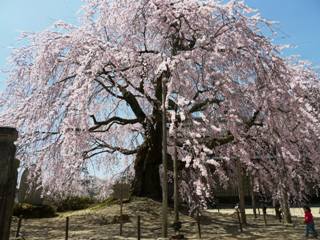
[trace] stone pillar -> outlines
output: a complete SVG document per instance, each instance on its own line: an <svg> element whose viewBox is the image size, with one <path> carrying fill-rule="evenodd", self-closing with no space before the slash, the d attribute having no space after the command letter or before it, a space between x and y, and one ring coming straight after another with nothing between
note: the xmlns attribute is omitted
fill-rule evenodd
<svg viewBox="0 0 320 240"><path fill-rule="evenodd" d="M19 161L15 157L16 148L14 142L18 136L18 131L14 128L4 127L0 127L0 240L8 240L10 233L10 227L15 196L17 179L17 169L19 165Z"/></svg>

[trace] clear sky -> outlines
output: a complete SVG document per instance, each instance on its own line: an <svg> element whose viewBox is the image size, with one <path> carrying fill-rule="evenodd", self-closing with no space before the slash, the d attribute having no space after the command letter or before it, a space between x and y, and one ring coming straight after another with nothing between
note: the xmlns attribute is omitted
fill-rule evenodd
<svg viewBox="0 0 320 240"><path fill-rule="evenodd" d="M61 19L72 23L76 23L78 18L77 12L82 4L81 0L0 0L0 70L5 69L8 56L10 55L12 48L18 46L18 37L22 31L29 32L40 31L50 26L54 22ZM4 88L6 76L3 72L0 72L0 91Z"/></svg>
<svg viewBox="0 0 320 240"><path fill-rule="evenodd" d="M314 65L320 66L320 0L244 0L251 7L259 10L262 16L270 20L278 21L280 24L276 27L279 33L279 39L276 41L285 44L291 44L296 46L296 48L288 51L287 54L296 54L301 56L301 58L311 61Z"/></svg>
<svg viewBox="0 0 320 240"><path fill-rule="evenodd" d="M320 0L244 0L248 5L259 10L265 18L280 22L278 30L285 39L278 39L277 42L292 44L298 47L289 51L286 54L299 54L304 59L309 60L315 64L320 66ZM77 13L82 3L81 0L0 0L0 69L5 69L5 64L12 48L18 45L17 39L21 31L41 31L57 20L61 19L69 22L76 23L78 17ZM0 72L0 90L4 89L5 74Z"/></svg>

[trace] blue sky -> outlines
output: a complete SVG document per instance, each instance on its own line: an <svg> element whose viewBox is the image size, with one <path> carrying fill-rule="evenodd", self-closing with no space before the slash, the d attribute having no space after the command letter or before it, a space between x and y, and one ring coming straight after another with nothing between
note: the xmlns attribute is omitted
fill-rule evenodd
<svg viewBox="0 0 320 240"><path fill-rule="evenodd" d="M316 65L320 65L320 27L317 25L320 24L320 0L244 0L248 5L259 10L265 18L281 22L277 28L280 33L278 42L296 45L297 48L287 51L286 54L298 54L304 59L310 60ZM41 31L60 18L68 22L76 23L78 18L77 13L82 3L81 0L0 0L0 69L5 69L6 60L10 53L12 47L18 46L17 39L21 31ZM0 72L0 91L3 90L6 75Z"/></svg>
<svg viewBox="0 0 320 240"><path fill-rule="evenodd" d="M297 47L294 49L288 50L286 54L296 54L301 55L301 58L311 61L314 65L320 66L320 26L319 28L320 20L320 0L244 0L251 7L259 10L262 16L270 20L278 21L280 23L276 27L279 33L278 43L291 44Z"/></svg>
<svg viewBox="0 0 320 240"><path fill-rule="evenodd" d="M62 19L68 22L76 23L78 18L77 12L82 4L81 0L0 0L0 70L6 68L7 59L10 54L12 47L18 46L18 42L17 39L22 31L31 32L36 31L40 31L46 28L56 21ZM0 72L0 91L4 88L5 84L6 75Z"/></svg>

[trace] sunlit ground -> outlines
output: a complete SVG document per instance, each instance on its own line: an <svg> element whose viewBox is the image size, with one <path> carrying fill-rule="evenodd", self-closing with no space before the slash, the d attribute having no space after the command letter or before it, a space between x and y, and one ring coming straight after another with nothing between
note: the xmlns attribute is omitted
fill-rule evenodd
<svg viewBox="0 0 320 240"><path fill-rule="evenodd" d="M139 213L142 219L141 226L142 239L158 239L161 235L161 204L147 199L139 199L124 205L124 213L129 215L130 221L123 226L123 237L119 237L119 224L114 224L100 225L98 220L101 219L111 218L119 213L119 206L115 205L104 207L98 207L87 210L65 213L59 217L48 219L35 219L23 220L21 231L26 240L55 239L60 240L65 239L65 217L69 215L70 219L69 239L87 239L91 240L106 239L136 239L137 233L136 217ZM286 239L290 240L303 239L304 234L303 213L302 209L296 208L292 208L293 224L286 225L275 219L273 209L267 209L267 226L265 226L262 215L255 219L252 215L252 209L245 210L249 214L247 218L248 226L244 228L244 232L240 233L238 221L233 209L221 209L219 213L216 209L205 212L201 220L201 227L202 239L249 239L253 240L260 239ZM197 225L194 219L186 215L182 214L180 216L183 223L181 232L189 239L198 239ZM15 218L12 228L12 236L14 236L17 222ZM315 217L319 217L318 208L312 208ZM169 223L173 223L173 212L170 211ZM320 228L320 218L315 220L316 226ZM173 229L169 227L169 236L173 235Z"/></svg>
<svg viewBox="0 0 320 240"><path fill-rule="evenodd" d="M297 217L303 217L304 215L303 209L301 208L290 208L291 214L292 216ZM319 214L320 207L311 207L311 210L314 217L320 217L320 212ZM234 209L228 208L226 209L219 209L220 213L230 214L234 212ZM275 211L274 208L267 208L267 214L270 215L275 215ZM252 208L246 208L246 213L251 214L253 214L253 212ZM208 212L213 212L211 213L218 212L218 210L214 209L209 209ZM262 210L260 208L260 214L262 214ZM258 209L257 212L258 214Z"/></svg>

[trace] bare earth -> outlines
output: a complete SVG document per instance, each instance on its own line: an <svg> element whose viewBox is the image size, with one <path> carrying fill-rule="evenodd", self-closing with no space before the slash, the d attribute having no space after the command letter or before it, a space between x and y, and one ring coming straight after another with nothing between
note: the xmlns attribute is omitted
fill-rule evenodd
<svg viewBox="0 0 320 240"><path fill-rule="evenodd" d="M30 219L22 221L21 233L26 240L38 240L42 239L57 240L65 239L65 216L70 217L69 240L82 239L94 240L107 239L137 239L137 215L141 215L141 229L142 239L158 239L161 235L161 204L148 199L138 199L132 202L124 204L124 214L129 215L129 221L124 224L123 229L123 236L119 237L119 224L105 224L112 220L114 216L119 214L119 205L104 206L98 206L85 210L70 212L62 214L59 217L47 219ZM217 210L209 210L203 213L201 224L202 239L248 239L252 240L261 239L275 239L279 240L284 239L292 240L299 239L304 239L304 234L303 213L301 209L292 209L294 225L285 225L275 220L274 211L269 208L267 219L267 226L265 226L262 215L255 220L252 215L248 215L248 226L244 228L244 232L240 234L239 225L233 209L222 209L219 214ZM184 214L180 214L180 219L183 223L181 232L188 239L199 239L197 229L196 221L192 218ZM12 240L13 240L17 226L17 219L14 219L12 226ZM173 223L173 212L170 211L169 223ZM314 216L318 217L318 209L313 209ZM315 218L316 227L320 222L320 218ZM173 235L173 230L170 226L169 231L169 236ZM247 213L251 214L253 210L247 209Z"/></svg>

